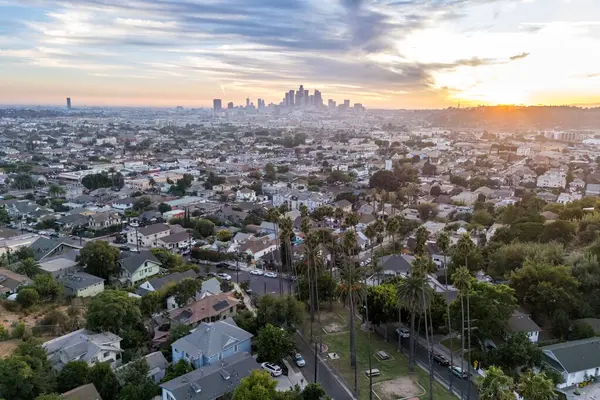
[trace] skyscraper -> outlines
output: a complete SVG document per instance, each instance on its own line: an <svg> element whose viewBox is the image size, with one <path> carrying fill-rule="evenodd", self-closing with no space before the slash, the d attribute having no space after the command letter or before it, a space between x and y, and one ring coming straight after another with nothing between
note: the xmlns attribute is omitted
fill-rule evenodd
<svg viewBox="0 0 600 400"><path fill-rule="evenodd" d="M344 108L347 109L350 107L350 100L344 100Z"/></svg>
<svg viewBox="0 0 600 400"><path fill-rule="evenodd" d="M336 107L336 101L332 99L329 99L328 102L328 108L331 109L335 109Z"/></svg>
<svg viewBox="0 0 600 400"><path fill-rule="evenodd" d="M67 109L70 110L71 110L71 98L69 97L66 98L67 105Z"/></svg>
<svg viewBox="0 0 600 400"><path fill-rule="evenodd" d="M290 106L290 93L288 92L285 93L284 104L282 104L286 107ZM292 97L293 95L293 90L291 95Z"/></svg>
<svg viewBox="0 0 600 400"><path fill-rule="evenodd" d="M214 99L213 102L213 111L216 113L220 111L221 111L222 107L222 100L220 99Z"/></svg>
<svg viewBox="0 0 600 400"><path fill-rule="evenodd" d="M289 97L288 106L294 106L294 90L290 90L288 93Z"/></svg>
<svg viewBox="0 0 600 400"><path fill-rule="evenodd" d="M246 107L249 107L250 105L250 99L248 98L246 98Z"/></svg>
<svg viewBox="0 0 600 400"><path fill-rule="evenodd" d="M299 90L296 92L295 97L295 104L296 106L300 106L303 105L303 101L304 93L303 85L300 85Z"/></svg>
<svg viewBox="0 0 600 400"><path fill-rule="evenodd" d="M232 109L234 108L234 104L233 102L229 102L227 106L228 109Z"/></svg>
<svg viewBox="0 0 600 400"><path fill-rule="evenodd" d="M309 104L309 92L308 90L304 90L303 99L303 105L305 106Z"/></svg>
<svg viewBox="0 0 600 400"><path fill-rule="evenodd" d="M320 91L315 89L314 94L314 105L318 107L322 107L323 105L323 101L322 96Z"/></svg>

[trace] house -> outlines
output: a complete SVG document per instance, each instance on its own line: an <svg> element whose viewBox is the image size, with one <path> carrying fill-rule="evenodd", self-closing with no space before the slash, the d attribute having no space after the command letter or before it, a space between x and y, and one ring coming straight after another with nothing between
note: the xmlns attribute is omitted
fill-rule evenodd
<svg viewBox="0 0 600 400"><path fill-rule="evenodd" d="M142 280L158 274L161 269L161 264L150 251L143 251L139 253L130 253L122 252L119 261L120 270L119 277L119 281L133 285Z"/></svg>
<svg viewBox="0 0 600 400"><path fill-rule="evenodd" d="M62 400L103 400L92 382L89 384L83 385L64 393L60 396Z"/></svg>
<svg viewBox="0 0 600 400"><path fill-rule="evenodd" d="M170 250L174 250L186 248L190 245L191 239L191 235L187 231L183 231L159 238L157 242L157 246Z"/></svg>
<svg viewBox="0 0 600 400"><path fill-rule="evenodd" d="M595 337L584 339L545 346L541 348L544 356L542 362L544 366L551 368L557 371L562 375L563 383L557 385L558 388L565 388L574 386L591 379L600 376L600 337Z"/></svg>
<svg viewBox="0 0 600 400"><path fill-rule="evenodd" d="M214 214L216 218L223 222L229 221L232 223L242 223L248 214L246 211L239 210L235 210L229 206L225 206L220 209Z"/></svg>
<svg viewBox="0 0 600 400"><path fill-rule="evenodd" d="M120 345L122 339L118 336L110 332L96 333L81 329L43 343L42 347L45 349L48 355L48 359L54 369L60 372L68 362L79 360L87 362L91 366L97 363L109 363L111 367L115 368L120 364L122 351Z"/></svg>
<svg viewBox="0 0 600 400"><path fill-rule="evenodd" d="M238 306L242 303L231 294L233 293L219 293L221 294L210 295L181 307L169 311L169 316L172 321L177 324L182 324L187 326L193 328L202 323L218 321L234 315L237 313Z"/></svg>
<svg viewBox="0 0 600 400"><path fill-rule="evenodd" d="M260 226L261 231L265 234L275 234L277 230L278 227L276 223L265 221L263 221Z"/></svg>
<svg viewBox="0 0 600 400"><path fill-rule="evenodd" d="M462 203L466 205L472 205L476 202L478 201L480 193L473 192L467 191L465 191L451 197L451 200L456 203Z"/></svg>
<svg viewBox="0 0 600 400"><path fill-rule="evenodd" d="M115 200L111 203L112 207L118 210L124 211L132 208L135 200L135 198L129 197L121 199Z"/></svg>
<svg viewBox="0 0 600 400"><path fill-rule="evenodd" d="M537 343L541 329L531 318L531 316L517 309L513 314L508 320L507 325L505 329L505 334L509 335L514 333L518 333L522 332L526 334L529 339L532 343Z"/></svg>
<svg viewBox="0 0 600 400"><path fill-rule="evenodd" d="M34 257L37 261L41 261L52 256L62 254L65 252L75 249L83 249L82 245L67 238L58 239L54 239L42 237L38 238L28 246L34 250Z"/></svg>
<svg viewBox="0 0 600 400"><path fill-rule="evenodd" d="M145 355L143 358L146 362L148 366L148 372L147 377L153 380L153 382L158 383L164 378L168 366L168 362L164 356L162 352L158 351ZM128 368L126 367L131 364L128 363L116 369L115 372Z"/></svg>
<svg viewBox="0 0 600 400"><path fill-rule="evenodd" d="M171 344L173 358L171 362L175 363L182 359L187 361L196 368L200 368L206 366L217 363L226 358L236 353L251 352L251 339L253 335L238 327L233 318L226 318L225 320L209 323L201 323L195 331L179 339Z"/></svg>
<svg viewBox="0 0 600 400"><path fill-rule="evenodd" d="M113 226L118 226L123 222L119 213L113 212L101 212L90 216L88 219L88 227L93 230L100 230L107 229Z"/></svg>
<svg viewBox="0 0 600 400"><path fill-rule="evenodd" d="M9 295L17 292L20 287L30 285L34 282L25 275L21 275L9 270L4 268L0 268L0 295Z"/></svg>
<svg viewBox="0 0 600 400"><path fill-rule="evenodd" d="M255 191L247 188L243 188L243 189L237 191L236 194L236 201L241 202L248 201L253 202L257 200Z"/></svg>
<svg viewBox="0 0 600 400"><path fill-rule="evenodd" d="M233 392L243 378L247 377L254 370L260 369L260 366L254 358L249 352L240 352L223 359L221 363L206 366L195 370L189 373L164 383L160 385L162 392L162 400L212 400L219 399L228 393Z"/></svg>
<svg viewBox="0 0 600 400"><path fill-rule="evenodd" d="M578 193L570 193L562 192L564 193L560 193L560 194L556 200L557 203L565 205L569 203L573 202L577 200L581 200L582 199L582 195Z"/></svg>
<svg viewBox="0 0 600 400"><path fill-rule="evenodd" d="M548 202L552 203L557 201L558 196L550 192L544 191L546 192L541 192L537 193L536 197L547 202Z"/></svg>
<svg viewBox="0 0 600 400"><path fill-rule="evenodd" d="M165 276L153 278L141 284L136 291L137 294L141 296L151 291L157 291L169 285L177 283L184 279L189 278L194 279L198 278L198 273L191 269L183 272L177 272L169 274Z"/></svg>
<svg viewBox="0 0 600 400"><path fill-rule="evenodd" d="M55 278L62 275L71 274L79 271L79 266L75 259L76 255L74 250L72 255L68 254L65 256L59 256L52 258L47 259L44 261L39 263L40 269L51 274ZM67 256L71 255L71 257Z"/></svg>
<svg viewBox="0 0 600 400"><path fill-rule="evenodd" d="M346 213L350 213L352 210L352 203L345 199L343 199L332 203L332 207L335 209L339 208Z"/></svg>
<svg viewBox="0 0 600 400"><path fill-rule="evenodd" d="M202 300L208 296L218 295L222 293L220 280L212 278L202 282L200 290L195 294L194 299L197 301ZM175 296L171 296L166 299L167 310L174 310L180 307L175 300Z"/></svg>
<svg viewBox="0 0 600 400"><path fill-rule="evenodd" d="M69 274L61 275L56 280L63 285L63 293L65 296L78 297L92 297L104 291L104 279L95 276L84 272L77 272Z"/></svg>
<svg viewBox="0 0 600 400"><path fill-rule="evenodd" d="M140 247L158 247L158 239L165 237L170 235L171 233L169 226L165 224L159 223L157 224L149 225L145 227L127 232L127 243L135 245L139 244Z"/></svg>
<svg viewBox="0 0 600 400"><path fill-rule="evenodd" d="M273 252L277 249L277 245L276 240L270 240L267 236L253 240L249 240L239 246L239 251L244 252L252 257L256 262L265 255Z"/></svg>
<svg viewBox="0 0 600 400"><path fill-rule="evenodd" d="M600 196L600 184L587 184L585 194L587 196Z"/></svg>
<svg viewBox="0 0 600 400"><path fill-rule="evenodd" d="M566 184L567 184L566 179L566 173L559 171L549 171L544 174L539 176L537 179L537 187L544 188L565 188Z"/></svg>

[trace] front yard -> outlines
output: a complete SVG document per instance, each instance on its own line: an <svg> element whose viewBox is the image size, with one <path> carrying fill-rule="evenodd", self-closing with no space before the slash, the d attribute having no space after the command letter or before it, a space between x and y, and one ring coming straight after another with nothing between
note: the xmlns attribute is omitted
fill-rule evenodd
<svg viewBox="0 0 600 400"><path fill-rule="evenodd" d="M429 398L427 391L429 387L429 375L416 365L414 374L410 375L408 365L408 358L402 353L398 353L395 344L387 342L376 333L372 332L370 336L371 344L371 352L368 348L369 333L360 330L360 321L356 320L356 335L359 399L369 399L369 380L364 373L369 367L368 363L371 356L371 368L381 370L381 375L373 378L373 390L376 398L383 400L398 400L404 398L419 398L424 400ZM350 364L350 353L349 349L350 337L347 320L348 316L348 311L339 304L335 304L332 312L325 307L321 315L321 330L316 317L313 327L314 336L318 338L317 334L322 333L322 342L329 347L326 353L337 353L340 359L330 360L327 354L322 354L328 361L344 378L351 390L353 389L354 379L354 371ZM439 400L456 400L455 396L451 394L438 383L434 382L434 399ZM387 360L381 360L375 355L379 351L384 351L391 357ZM307 339L310 335L310 323L308 319L303 329Z"/></svg>

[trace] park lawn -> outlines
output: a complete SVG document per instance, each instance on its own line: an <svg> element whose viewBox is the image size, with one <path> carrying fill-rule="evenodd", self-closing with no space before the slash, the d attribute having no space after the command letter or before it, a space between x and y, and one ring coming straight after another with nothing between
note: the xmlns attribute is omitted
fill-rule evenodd
<svg viewBox="0 0 600 400"><path fill-rule="evenodd" d="M402 352L398 353L396 346L390 342L386 342L375 333L371 333L371 346L372 368L381 370L381 375L373 378L374 391L376 391L375 383L391 380L409 375L408 359ZM350 336L348 332L330 335L323 335L323 342L329 346L328 352L334 352L339 355L340 359L328 361L344 378L349 387L353 389L354 377L354 372L350 364L350 353L349 348ZM360 400L369 398L369 381L363 372L368 369L368 333L361 331L357 324L356 332L359 396ZM455 396L435 381L433 385L434 399L439 400L456 400ZM419 367L415 365L415 379L427 393L429 386L429 375ZM384 361L379 360L374 354L382 349L395 359ZM429 398L428 393L418 396L424 400Z"/></svg>
<svg viewBox="0 0 600 400"><path fill-rule="evenodd" d="M448 338L441 341L440 344L451 350L456 352L461 350L461 340L458 338Z"/></svg>

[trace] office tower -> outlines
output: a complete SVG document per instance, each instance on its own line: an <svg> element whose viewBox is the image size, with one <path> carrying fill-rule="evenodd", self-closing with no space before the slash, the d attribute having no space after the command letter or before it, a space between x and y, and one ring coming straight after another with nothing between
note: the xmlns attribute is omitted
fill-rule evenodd
<svg viewBox="0 0 600 400"><path fill-rule="evenodd" d="M222 100L220 99L214 99L213 102L213 111L216 113L220 111L221 111L222 107Z"/></svg>
<svg viewBox="0 0 600 400"><path fill-rule="evenodd" d="M259 97L257 103L257 107L259 110L263 108L264 106L264 101L260 98Z"/></svg>
<svg viewBox="0 0 600 400"><path fill-rule="evenodd" d="M71 110L71 98L69 97L67 98L66 99L67 105L67 109L70 110Z"/></svg>
<svg viewBox="0 0 600 400"><path fill-rule="evenodd" d="M290 102L290 93L286 91L283 105L287 107L291 105ZM292 97L293 95L293 91L291 95Z"/></svg>
<svg viewBox="0 0 600 400"><path fill-rule="evenodd" d="M234 108L234 104L233 102L229 102L227 106L227 108L231 110L232 109Z"/></svg>
<svg viewBox="0 0 600 400"><path fill-rule="evenodd" d="M332 99L329 99L328 102L328 108L331 109L335 109L336 107L336 101Z"/></svg>
<svg viewBox="0 0 600 400"><path fill-rule="evenodd" d="M250 99L248 98L246 98L246 107L249 107L250 105Z"/></svg>
<svg viewBox="0 0 600 400"><path fill-rule="evenodd" d="M314 94L314 105L318 107L322 107L323 105L323 101L322 96L320 91L315 89Z"/></svg>
<svg viewBox="0 0 600 400"><path fill-rule="evenodd" d="M305 106L309 104L309 92L308 90L304 90L303 98L304 102L303 104L305 105Z"/></svg>
<svg viewBox="0 0 600 400"><path fill-rule="evenodd" d="M309 95L308 100L308 105L312 105L311 106L315 104L314 101L314 95Z"/></svg>
<svg viewBox="0 0 600 400"><path fill-rule="evenodd" d="M289 97L289 101L288 106L294 106L294 90L290 90L288 93Z"/></svg>
<svg viewBox="0 0 600 400"><path fill-rule="evenodd" d="M295 94L295 98L294 105L296 106L300 106L301 104L303 92L303 89L302 91L298 90Z"/></svg>
<svg viewBox="0 0 600 400"><path fill-rule="evenodd" d="M350 106L350 100L344 100L344 108L348 109Z"/></svg>

